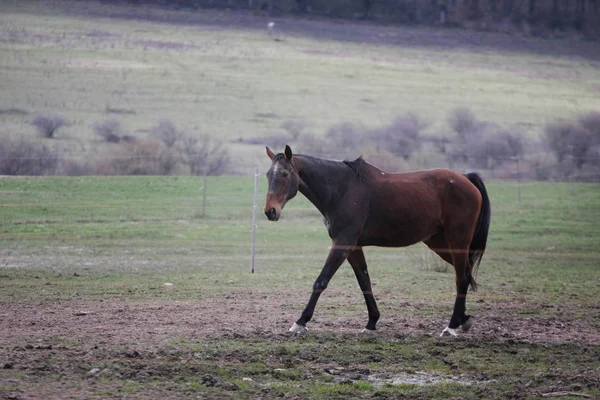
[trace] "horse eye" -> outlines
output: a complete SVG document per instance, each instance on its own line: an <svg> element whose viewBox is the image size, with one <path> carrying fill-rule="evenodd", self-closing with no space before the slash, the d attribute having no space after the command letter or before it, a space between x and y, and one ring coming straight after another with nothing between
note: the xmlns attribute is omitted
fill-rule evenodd
<svg viewBox="0 0 600 400"><path fill-rule="evenodd" d="M287 172L283 172L282 175L285 179L286 178L289 176L289 173Z"/></svg>

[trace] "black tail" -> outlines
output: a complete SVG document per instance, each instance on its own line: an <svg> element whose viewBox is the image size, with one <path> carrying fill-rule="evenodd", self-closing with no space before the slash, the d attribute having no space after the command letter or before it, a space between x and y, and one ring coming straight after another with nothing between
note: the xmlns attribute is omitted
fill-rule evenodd
<svg viewBox="0 0 600 400"><path fill-rule="evenodd" d="M472 241L469 250L469 265L468 276L472 290L477 291L477 285L474 277L477 275L478 268L485 250L490 225L491 213L490 203L486 188L481 177L476 173L469 173L465 175L473 185L475 185L482 195L482 202L481 207Z"/></svg>

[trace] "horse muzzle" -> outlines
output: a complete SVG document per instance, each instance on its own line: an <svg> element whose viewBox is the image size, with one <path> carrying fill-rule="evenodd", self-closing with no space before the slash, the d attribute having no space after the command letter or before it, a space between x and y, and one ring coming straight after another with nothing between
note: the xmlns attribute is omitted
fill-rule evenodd
<svg viewBox="0 0 600 400"><path fill-rule="evenodd" d="M270 221L278 221L280 214L275 208L272 207L268 209L265 209L265 214Z"/></svg>

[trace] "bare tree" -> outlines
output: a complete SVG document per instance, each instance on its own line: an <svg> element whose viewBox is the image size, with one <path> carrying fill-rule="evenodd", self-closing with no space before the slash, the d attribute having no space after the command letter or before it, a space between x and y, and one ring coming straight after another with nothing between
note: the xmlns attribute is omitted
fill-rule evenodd
<svg viewBox="0 0 600 400"><path fill-rule="evenodd" d="M170 120L161 120L154 126L150 130L152 135L163 142L169 147L173 147L180 135L174 123Z"/></svg>
<svg viewBox="0 0 600 400"><path fill-rule="evenodd" d="M31 125L35 127L40 135L45 138L53 138L56 131L60 128L64 126L68 126L68 122L64 118L60 116L51 116L39 115L31 121Z"/></svg>
<svg viewBox="0 0 600 400"><path fill-rule="evenodd" d="M193 137L182 135L179 143L178 149L182 156L183 161L190 169L191 175L221 175L225 173L229 165L230 159L229 153L222 143L213 139L207 135L203 135L198 139Z"/></svg>
<svg viewBox="0 0 600 400"><path fill-rule="evenodd" d="M54 175L58 167L59 159L57 153L50 148L42 144L30 142L22 139L0 138L0 175Z"/></svg>
<svg viewBox="0 0 600 400"><path fill-rule="evenodd" d="M104 141L111 143L117 143L121 140L122 130L121 126L119 121L114 119L110 119L94 124L93 129L94 129L94 133L104 139Z"/></svg>

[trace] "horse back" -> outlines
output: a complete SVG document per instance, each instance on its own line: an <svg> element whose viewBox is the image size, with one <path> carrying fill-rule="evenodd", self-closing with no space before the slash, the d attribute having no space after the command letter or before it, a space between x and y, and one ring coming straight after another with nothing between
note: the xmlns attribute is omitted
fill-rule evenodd
<svg viewBox="0 0 600 400"><path fill-rule="evenodd" d="M371 238L369 244L384 246L406 246L425 240L441 230L448 221L469 213L478 213L481 202L481 195L475 186L463 175L448 169L434 169L404 173L390 174L382 172L371 180L371 191L369 201L369 214L363 236Z"/></svg>

